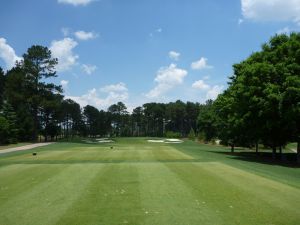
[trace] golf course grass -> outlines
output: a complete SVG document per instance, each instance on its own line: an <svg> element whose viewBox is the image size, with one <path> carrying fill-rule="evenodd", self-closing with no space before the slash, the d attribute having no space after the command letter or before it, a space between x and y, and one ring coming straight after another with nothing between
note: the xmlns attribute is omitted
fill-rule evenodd
<svg viewBox="0 0 300 225"><path fill-rule="evenodd" d="M300 225L300 168L269 164L242 159L233 155L226 154L229 150L224 147L206 145L188 141L179 144L149 143L146 138L121 138L112 143L58 143L26 151L9 153L0 155L0 225L7 225L112 225L122 224L135 225L214 225L223 224L233 225L237 224L270 225ZM37 152L37 156L33 156L31 152Z"/></svg>

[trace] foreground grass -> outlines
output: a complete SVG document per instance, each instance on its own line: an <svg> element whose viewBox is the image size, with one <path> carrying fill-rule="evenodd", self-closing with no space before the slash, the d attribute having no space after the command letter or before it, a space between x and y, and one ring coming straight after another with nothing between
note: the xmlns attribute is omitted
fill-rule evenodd
<svg viewBox="0 0 300 225"><path fill-rule="evenodd" d="M0 224L20 224L25 225L46 224L78 224L82 225L101 224L105 225L114 224L155 224L170 225L180 224L184 225L193 224L282 224L286 225L299 223L300 189L300 172L298 168L271 165L241 160L234 156L225 154L229 150L216 146L200 145L189 141L181 144L147 143L144 138L117 139L114 144L59 143L33 150L38 152L37 158L31 155L32 150L6 154L0 157Z"/></svg>

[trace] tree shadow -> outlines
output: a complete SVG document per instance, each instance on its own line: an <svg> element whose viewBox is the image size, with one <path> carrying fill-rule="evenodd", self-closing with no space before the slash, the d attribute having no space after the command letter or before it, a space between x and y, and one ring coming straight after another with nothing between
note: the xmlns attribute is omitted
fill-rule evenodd
<svg viewBox="0 0 300 225"><path fill-rule="evenodd" d="M246 151L240 151L232 153L231 152L217 151L210 151L211 153L215 153L225 155L229 158L237 160L252 162L265 164L272 165L277 165L287 167L296 168L300 168L300 166L297 162L297 158L295 153L282 153L281 156L278 152L275 159L273 159L271 152L258 152L258 155L254 152Z"/></svg>

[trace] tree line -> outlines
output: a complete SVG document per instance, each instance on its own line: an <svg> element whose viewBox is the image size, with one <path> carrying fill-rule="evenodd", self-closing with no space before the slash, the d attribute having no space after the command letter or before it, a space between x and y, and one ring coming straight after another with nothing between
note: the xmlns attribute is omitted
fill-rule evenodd
<svg viewBox="0 0 300 225"><path fill-rule="evenodd" d="M272 37L268 43L262 45L262 49L252 54L245 60L233 66L233 75L229 78L228 87L215 101L209 100L203 104L179 101L167 103L147 103L134 109L130 114L125 104L121 102L111 105L105 112L89 105L82 108L73 100L64 98L62 87L46 81L50 78L58 76L55 70L58 61L51 56L51 51L46 47L35 45L29 48L21 61L17 62L13 68L7 71L0 70L0 143L11 143L19 141L36 141L43 136L45 141L60 138L71 138L77 136L95 137L100 136L165 136L184 137L197 135L206 141L220 139L223 144L231 146L233 152L235 146L255 147L257 152L260 143L272 149L274 157L278 149L280 153L283 147L289 142L297 142L298 161L300 159L300 33L293 33L289 35L283 34Z"/></svg>
<svg viewBox="0 0 300 225"><path fill-rule="evenodd" d="M297 142L297 158L300 163L300 33L292 33L289 35L283 34L272 37L268 43L262 45L261 51L253 53L245 60L237 64L233 65L234 73L229 79L228 87L214 102L208 101L206 105L200 111L198 123L200 131L204 132L206 139L219 138L223 144L230 145L233 152L235 146L255 147L257 153L259 144L261 144L272 149L273 157L276 158L276 152L282 153L282 149L288 142Z"/></svg>
<svg viewBox="0 0 300 225"><path fill-rule="evenodd" d="M177 101L165 104L161 103L147 103L142 106L135 108L132 113L129 113L125 104L121 102L111 105L106 111L98 109L90 105L81 108L79 104L72 100L64 98L62 87L53 83L47 82L49 78L58 77L55 70L58 60L51 56L51 51L46 47L35 45L27 50L21 61L17 62L13 68L5 72L0 68L0 144L13 143L19 141L38 141L42 136L44 141L54 140L61 138L72 138L76 136L94 137L103 136L160 136L169 135L186 136L192 128L196 130L197 119L199 111L199 103Z"/></svg>

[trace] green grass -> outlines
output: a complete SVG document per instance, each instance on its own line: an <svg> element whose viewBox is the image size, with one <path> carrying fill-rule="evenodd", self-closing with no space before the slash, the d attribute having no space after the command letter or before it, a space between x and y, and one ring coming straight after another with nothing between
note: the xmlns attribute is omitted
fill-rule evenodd
<svg viewBox="0 0 300 225"><path fill-rule="evenodd" d="M94 225L98 224L109 225L125 224L132 225L179 225L250 224L257 225L261 224L268 225L294 225L299 224L300 218L299 210L300 204L300 168L266 164L257 162L241 160L235 156L224 154L229 150L223 147L203 145L189 141L179 144L148 143L142 138L117 139L111 144L59 143L31 150L0 155L0 224L7 225L25 224L32 225L72 225ZM38 152L37 157L31 155L33 151Z"/></svg>

